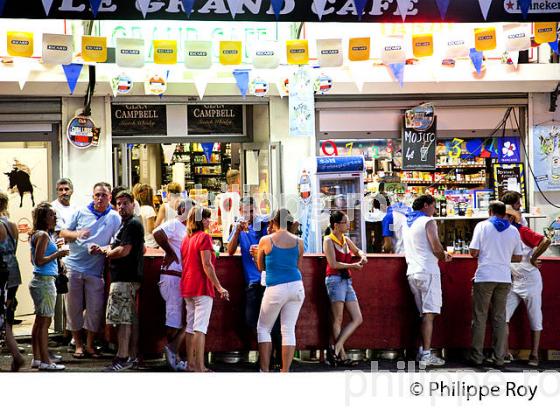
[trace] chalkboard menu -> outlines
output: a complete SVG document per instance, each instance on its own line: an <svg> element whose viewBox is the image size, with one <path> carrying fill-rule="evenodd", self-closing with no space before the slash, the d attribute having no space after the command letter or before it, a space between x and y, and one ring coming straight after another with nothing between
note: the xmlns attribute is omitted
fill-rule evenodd
<svg viewBox="0 0 560 410"><path fill-rule="evenodd" d="M244 114L243 105L211 105L197 104L187 106L187 115L188 119L187 126L189 136L216 135L245 135L244 122Z"/></svg>
<svg viewBox="0 0 560 410"><path fill-rule="evenodd" d="M403 170L432 170L436 169L436 120L435 116L433 122L430 127L422 131L420 131L407 125L407 121L403 118L402 144L402 166Z"/></svg>
<svg viewBox="0 0 560 410"><path fill-rule="evenodd" d="M136 105L114 104L111 106L112 126L112 136L158 136L167 135L167 122L166 105Z"/></svg>
<svg viewBox="0 0 560 410"><path fill-rule="evenodd" d="M522 163L516 164L494 164L493 168L494 170L494 191L496 199L500 200L506 191L515 191L521 193L522 197L522 205L526 210L525 185L524 167Z"/></svg>

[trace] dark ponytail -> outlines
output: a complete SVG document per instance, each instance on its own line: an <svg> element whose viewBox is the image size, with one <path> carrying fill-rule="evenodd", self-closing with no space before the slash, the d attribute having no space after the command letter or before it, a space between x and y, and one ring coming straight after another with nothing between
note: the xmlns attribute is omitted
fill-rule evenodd
<svg viewBox="0 0 560 410"><path fill-rule="evenodd" d="M284 208L276 210L273 214L271 221L273 225L277 226L277 227L286 229L290 232L294 221L294 219L289 210Z"/></svg>

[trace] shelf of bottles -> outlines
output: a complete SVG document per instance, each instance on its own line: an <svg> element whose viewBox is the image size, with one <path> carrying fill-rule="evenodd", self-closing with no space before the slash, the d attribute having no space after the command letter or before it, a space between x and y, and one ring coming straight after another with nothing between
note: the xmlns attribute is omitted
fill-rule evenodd
<svg viewBox="0 0 560 410"><path fill-rule="evenodd" d="M204 153L201 144L195 142L178 144L172 157L171 163L162 165L162 183L165 184L171 182L173 174L173 165L177 163L185 163L185 179L184 186L186 190L193 189L197 184L211 192L220 192L225 181L225 176L231 165L231 143L214 143L209 161Z"/></svg>

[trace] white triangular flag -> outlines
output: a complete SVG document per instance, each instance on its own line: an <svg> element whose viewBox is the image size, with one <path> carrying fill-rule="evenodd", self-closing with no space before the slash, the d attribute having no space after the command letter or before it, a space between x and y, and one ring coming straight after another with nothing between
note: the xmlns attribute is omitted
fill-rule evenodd
<svg viewBox="0 0 560 410"><path fill-rule="evenodd" d="M45 11L45 15L48 16L50 12L51 7L54 0L42 0L42 3Z"/></svg>
<svg viewBox="0 0 560 410"><path fill-rule="evenodd" d="M14 66L17 70L16 75L20 89L22 91L29 77L31 70L31 61L27 59L23 58L19 59L14 59Z"/></svg>
<svg viewBox="0 0 560 410"><path fill-rule="evenodd" d="M368 76L367 69L371 64L368 62L353 62L350 66L351 75L355 84L358 89L359 93L362 93L364 85Z"/></svg>
<svg viewBox="0 0 560 410"><path fill-rule="evenodd" d="M136 0L138 4L138 6L143 15L143 16L145 19L149 8L149 7L151 0Z"/></svg>
<svg viewBox="0 0 560 410"><path fill-rule="evenodd" d="M177 146L177 143L165 144L162 143L161 146L163 151L164 157L164 161L169 165L171 165L173 155Z"/></svg>
<svg viewBox="0 0 560 410"><path fill-rule="evenodd" d="M479 0L479 5L483 15L485 21L486 20L487 20L488 13L492 2L492 0Z"/></svg>
<svg viewBox="0 0 560 410"><path fill-rule="evenodd" d="M516 71L518 67L519 55L519 51L509 51L508 53L512 61L512 62L515 69Z"/></svg>
<svg viewBox="0 0 560 410"><path fill-rule="evenodd" d="M397 3L400 14L403 22L406 20L407 13L409 9L411 1L412 0L397 0Z"/></svg>
<svg viewBox="0 0 560 410"><path fill-rule="evenodd" d="M209 74L207 70L200 70L202 71L193 72L193 78L196 90L200 99L201 100L202 100L205 94L206 89L210 79L210 72Z"/></svg>
<svg viewBox="0 0 560 410"><path fill-rule="evenodd" d="M313 0L313 3L315 7L319 20L321 20L326 8L327 0Z"/></svg>
<svg viewBox="0 0 560 410"><path fill-rule="evenodd" d="M242 8L242 4L243 0L227 0L228 6L233 19L235 19L236 15L236 14L240 12Z"/></svg>

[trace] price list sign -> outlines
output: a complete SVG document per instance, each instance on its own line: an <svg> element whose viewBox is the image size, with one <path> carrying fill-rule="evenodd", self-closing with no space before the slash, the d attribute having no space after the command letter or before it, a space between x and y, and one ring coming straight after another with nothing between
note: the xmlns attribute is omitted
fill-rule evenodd
<svg viewBox="0 0 560 410"><path fill-rule="evenodd" d="M428 127L419 128L415 128L413 123L405 117L404 120L402 135L402 146L403 170L436 170L436 118L434 117Z"/></svg>

